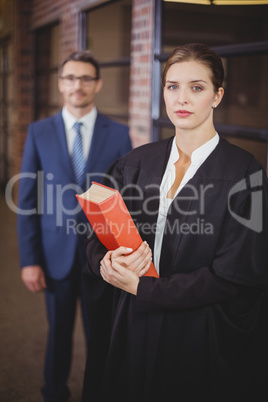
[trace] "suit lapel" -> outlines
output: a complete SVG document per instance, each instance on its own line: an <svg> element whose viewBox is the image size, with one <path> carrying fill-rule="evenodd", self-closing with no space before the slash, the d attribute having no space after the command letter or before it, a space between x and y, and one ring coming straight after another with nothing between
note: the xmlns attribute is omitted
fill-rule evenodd
<svg viewBox="0 0 268 402"><path fill-rule="evenodd" d="M107 137L108 124L101 114L98 113L94 127L92 139L89 153L88 158L86 164L86 172L90 172L94 171L94 167L98 158L98 157L105 148L105 141Z"/></svg>

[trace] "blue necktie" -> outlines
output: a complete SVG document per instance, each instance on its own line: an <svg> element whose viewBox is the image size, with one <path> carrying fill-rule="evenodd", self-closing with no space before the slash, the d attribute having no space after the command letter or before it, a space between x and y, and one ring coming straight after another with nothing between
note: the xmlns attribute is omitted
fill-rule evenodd
<svg viewBox="0 0 268 402"><path fill-rule="evenodd" d="M83 145L82 136L80 130L80 128L82 124L81 122L76 122L73 127L76 133L76 136L74 141L72 159L73 166L75 177L76 183L81 187L83 183L84 179L85 163L83 151Z"/></svg>

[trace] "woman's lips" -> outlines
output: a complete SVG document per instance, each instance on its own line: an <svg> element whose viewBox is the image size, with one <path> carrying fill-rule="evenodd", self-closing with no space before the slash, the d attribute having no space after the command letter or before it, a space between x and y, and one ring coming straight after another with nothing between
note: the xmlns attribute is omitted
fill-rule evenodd
<svg viewBox="0 0 268 402"><path fill-rule="evenodd" d="M182 118L190 116L192 113L186 110L180 110L176 111L176 114L177 116Z"/></svg>

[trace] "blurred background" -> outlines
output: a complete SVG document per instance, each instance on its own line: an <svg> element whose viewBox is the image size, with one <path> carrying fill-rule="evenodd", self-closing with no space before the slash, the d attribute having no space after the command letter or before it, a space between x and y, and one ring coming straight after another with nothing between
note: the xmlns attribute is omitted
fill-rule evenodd
<svg viewBox="0 0 268 402"><path fill-rule="evenodd" d="M141 0L96 1L92 0L0 0L0 217L1 221L0 320L0 400L6 402L36 402L40 400L39 389L42 384L42 372L46 333L45 309L43 303L43 295L33 295L25 289L20 280L16 233L16 213L17 181L23 149L29 123L55 113L61 109L61 100L57 86L57 69L60 62L75 49L89 49L100 62L104 86L97 99L97 108L112 118L129 124L134 147L173 135L174 131L167 118L162 98L161 75L164 64L172 50L179 45L192 42L203 42L221 54L225 69L225 96L219 108L214 112L217 131L226 139L252 152L267 171L268 111L268 1L258 0L184 0L179 1ZM80 401L82 380L85 358L84 342L80 320L78 316L75 335L74 361L70 381L73 401Z"/></svg>

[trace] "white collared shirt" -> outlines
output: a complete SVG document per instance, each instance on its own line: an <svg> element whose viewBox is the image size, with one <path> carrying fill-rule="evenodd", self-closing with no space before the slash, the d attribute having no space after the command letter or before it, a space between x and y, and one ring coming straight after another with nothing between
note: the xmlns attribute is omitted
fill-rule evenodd
<svg viewBox="0 0 268 402"><path fill-rule="evenodd" d="M94 127L97 115L96 107L93 107L89 113L78 119L69 112L65 106L62 110L62 115L64 123L67 143L68 151L70 156L72 156L74 140L76 134L73 126L76 121L83 123L81 127L81 133L83 140L83 149L84 159L87 160L89 152L93 134Z"/></svg>
<svg viewBox="0 0 268 402"><path fill-rule="evenodd" d="M176 175L175 163L179 160L179 153L176 144L176 136L174 138L170 155L167 165L160 187L160 200L155 240L154 249L154 264L159 274L159 267L162 243L167 214L169 208L173 200L166 197L167 194L174 182ZM177 190L174 199L182 189L194 175L202 164L216 147L219 142L219 136L217 132L214 137L198 148L194 150L191 156L191 163L184 176Z"/></svg>

